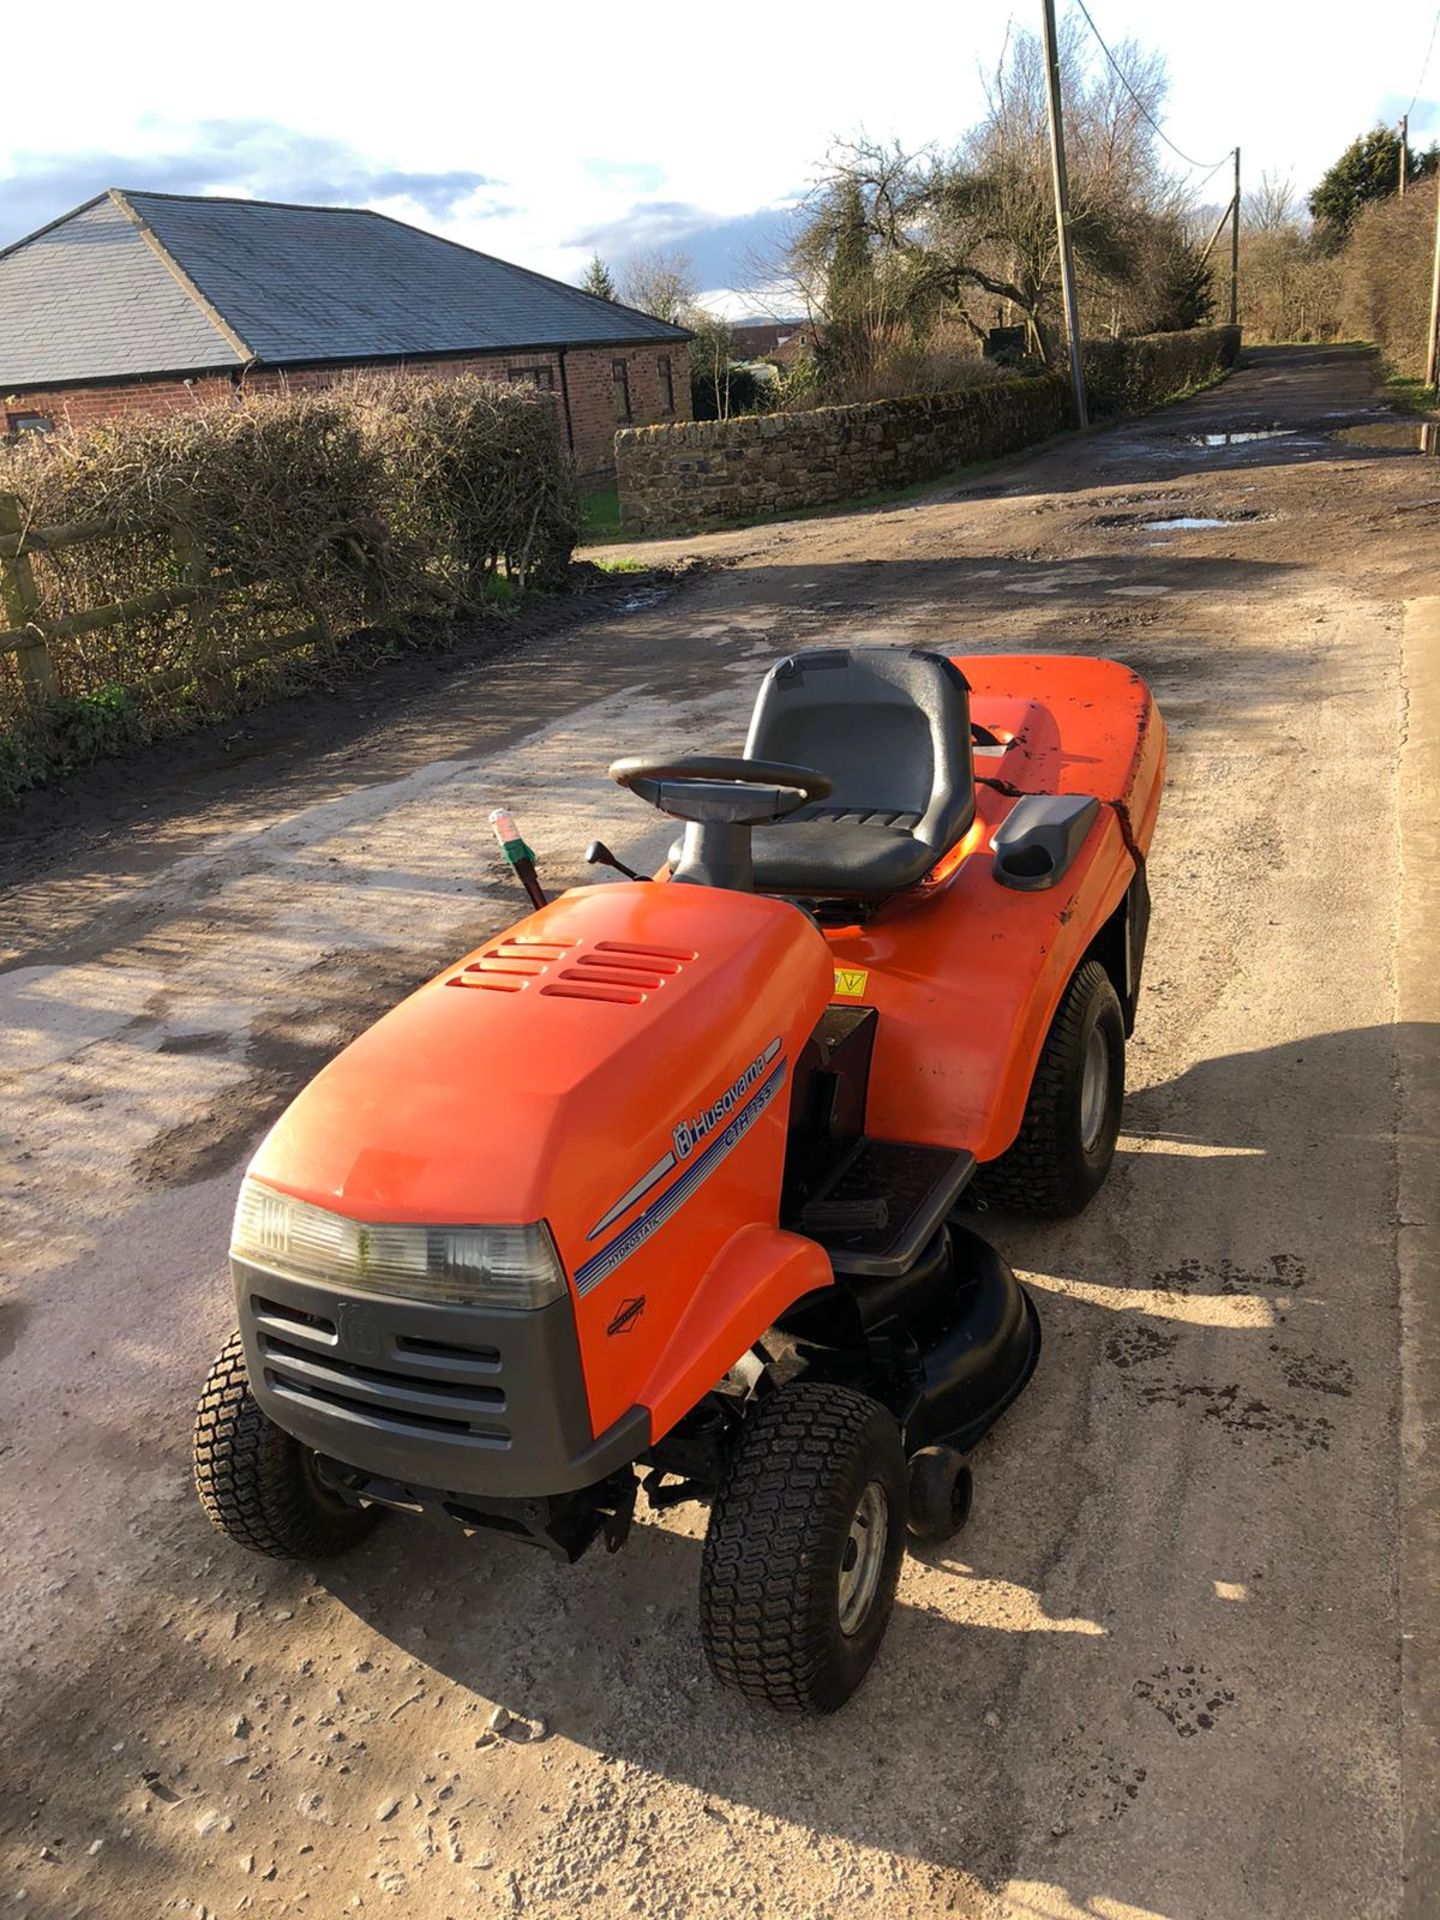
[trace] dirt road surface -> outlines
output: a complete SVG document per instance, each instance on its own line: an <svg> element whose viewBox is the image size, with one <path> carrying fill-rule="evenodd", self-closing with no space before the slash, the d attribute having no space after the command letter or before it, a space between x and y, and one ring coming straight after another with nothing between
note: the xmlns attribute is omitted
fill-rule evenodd
<svg viewBox="0 0 1440 1920"><path fill-rule="evenodd" d="M1022 1917L1026 1920L1342 1920L1440 1911L1434 1847L1434 1550L1423 1534L1433 1353L1435 974L1423 921L1396 915L1434 855L1435 602L1440 463L1343 428L1384 422L1369 361L1352 353L1272 351L1184 408L1050 449L892 509L675 543L726 565L493 659L420 674L410 695L339 696L305 751L273 716L206 767L207 746L85 783L19 825L0 902L0 1408L2 1913L54 1916L511 1915ZM484 820L507 799L553 881L575 877L589 835L653 860L666 836L602 776L613 753L739 745L754 684L772 656L829 638L1114 654L1151 680L1171 728L1172 773L1151 869L1156 912L1116 1173L1083 1219L1046 1230L992 1213L983 1223L1034 1291L1047 1337L1035 1384L979 1452L975 1519L951 1548L907 1563L888 1643L862 1695L835 1719L794 1726L719 1694L705 1672L694 1621L701 1515L648 1517L624 1554L566 1570L502 1542L468 1546L391 1522L354 1557L317 1573L249 1560L210 1533L189 1491L189 1429L196 1386L231 1325L223 1250L240 1168L277 1104L399 992L515 914ZM1424 676L1406 674L1406 618L1431 637ZM1176 516L1224 525L1151 530Z"/></svg>

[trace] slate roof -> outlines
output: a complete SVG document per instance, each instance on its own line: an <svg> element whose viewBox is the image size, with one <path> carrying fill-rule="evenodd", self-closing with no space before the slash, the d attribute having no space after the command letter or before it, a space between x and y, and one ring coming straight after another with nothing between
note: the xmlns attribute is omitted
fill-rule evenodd
<svg viewBox="0 0 1440 1920"><path fill-rule="evenodd" d="M148 374L186 374L259 364L275 366L411 357L437 354L683 341L686 331L371 211L111 190L0 252L0 390Z"/></svg>

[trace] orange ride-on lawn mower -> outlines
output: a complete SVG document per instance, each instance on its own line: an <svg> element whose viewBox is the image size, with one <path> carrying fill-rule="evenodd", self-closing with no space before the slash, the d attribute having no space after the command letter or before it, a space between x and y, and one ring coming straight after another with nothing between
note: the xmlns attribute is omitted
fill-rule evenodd
<svg viewBox="0 0 1440 1920"><path fill-rule="evenodd" d="M890 1616L905 1542L947 1539L966 1521L971 1481L967 1453L1029 1381L1040 1343L1037 1316L1006 1263L956 1216L970 1184L989 1202L1053 1217L1079 1211L1104 1181L1115 1148L1148 919L1145 861L1163 785L1164 728L1145 685L1120 664L1074 657L972 657L870 646L799 652L763 681L743 757L617 761L612 778L685 828L665 873L569 890L414 993L340 1054L296 1099L260 1147L240 1191L230 1258L241 1327L212 1369L197 1415L195 1468L201 1503L227 1536L265 1554L319 1558L355 1543L386 1508L528 1540L572 1561L599 1535L621 1546L642 1484L650 1506L709 1501L699 1607L707 1658L721 1682L781 1709L824 1712L843 1704L867 1672ZM510 845L536 900L544 901L522 845Z"/></svg>

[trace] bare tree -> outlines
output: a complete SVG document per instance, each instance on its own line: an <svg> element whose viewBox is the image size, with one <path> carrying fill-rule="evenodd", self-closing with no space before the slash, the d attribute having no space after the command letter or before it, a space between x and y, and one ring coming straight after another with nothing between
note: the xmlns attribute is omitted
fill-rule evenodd
<svg viewBox="0 0 1440 1920"><path fill-rule="evenodd" d="M960 325L979 338L1000 320L1023 324L1034 354L1053 358L1059 319L1059 267L1049 169L1044 52L1035 34L1012 33L988 87L986 116L953 153L907 151L863 138L837 149L790 250L790 278L832 327L838 320L854 365L864 365L854 342L901 327L918 337L938 327ZM1163 109L1168 83L1163 60L1128 41L1115 50L1124 81L1108 66L1091 69L1074 19L1062 27L1060 51L1070 150L1073 237L1086 319L1114 331L1189 324L1206 310L1208 278L1188 235L1186 197L1158 164L1152 123ZM863 225L868 258L856 246L857 218Z"/></svg>
<svg viewBox="0 0 1440 1920"><path fill-rule="evenodd" d="M1248 231L1260 233L1291 227L1298 223L1297 194L1291 174L1279 175L1267 171L1262 174L1259 187L1242 198L1242 225Z"/></svg>
<svg viewBox="0 0 1440 1920"><path fill-rule="evenodd" d="M1304 340L1333 338L1339 330L1343 264L1309 222L1291 176L1264 173L1258 187L1243 197L1240 251L1240 320L1248 338L1259 340Z"/></svg>
<svg viewBox="0 0 1440 1920"><path fill-rule="evenodd" d="M685 312L685 323L692 331L689 356L689 364L696 416L727 419L731 411L732 366L735 344L734 329L727 320L692 303Z"/></svg>
<svg viewBox="0 0 1440 1920"><path fill-rule="evenodd" d="M618 281L622 300L628 305L657 319L681 325L685 313L695 300L698 288L690 256L681 249L657 247L632 251L621 264Z"/></svg>

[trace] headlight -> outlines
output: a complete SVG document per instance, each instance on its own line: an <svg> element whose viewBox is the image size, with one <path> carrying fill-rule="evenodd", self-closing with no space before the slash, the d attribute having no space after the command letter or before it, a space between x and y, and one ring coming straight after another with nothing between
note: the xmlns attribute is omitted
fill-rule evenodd
<svg viewBox="0 0 1440 1920"><path fill-rule="evenodd" d="M242 1185L232 1233L231 1256L281 1276L447 1304L537 1309L565 1295L563 1270L546 1225L458 1227L361 1223L286 1196L247 1177Z"/></svg>

